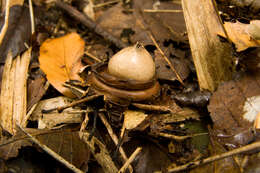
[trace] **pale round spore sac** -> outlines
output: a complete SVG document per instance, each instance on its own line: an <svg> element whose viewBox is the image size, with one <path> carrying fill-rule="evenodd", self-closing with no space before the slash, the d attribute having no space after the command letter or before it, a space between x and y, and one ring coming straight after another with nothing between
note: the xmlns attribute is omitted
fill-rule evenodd
<svg viewBox="0 0 260 173"><path fill-rule="evenodd" d="M137 43L136 45L129 47L123 49L117 53L109 60L108 67L108 72L113 76L129 80L134 80L142 82L145 82L151 80L155 75L155 64L153 59L147 50L141 45Z"/></svg>

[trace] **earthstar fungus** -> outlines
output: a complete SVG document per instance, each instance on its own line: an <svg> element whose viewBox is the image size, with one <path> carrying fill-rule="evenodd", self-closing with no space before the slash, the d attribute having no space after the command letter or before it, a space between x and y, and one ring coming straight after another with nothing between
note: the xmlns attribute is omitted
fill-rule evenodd
<svg viewBox="0 0 260 173"><path fill-rule="evenodd" d="M140 102L152 99L158 95L160 88L159 83L156 78L155 64L152 57L144 47L139 43L138 43L133 46L127 47L123 49L117 53L110 59L108 63L99 63L93 66L92 71L93 72L91 78L92 82L92 86L96 93L105 95L105 101L113 105L112 107L116 105L122 107L126 107L132 102Z"/></svg>

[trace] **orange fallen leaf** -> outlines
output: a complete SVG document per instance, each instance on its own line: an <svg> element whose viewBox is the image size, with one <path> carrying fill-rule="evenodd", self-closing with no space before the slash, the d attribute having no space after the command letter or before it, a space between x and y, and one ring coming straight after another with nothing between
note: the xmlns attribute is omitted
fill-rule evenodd
<svg viewBox="0 0 260 173"><path fill-rule="evenodd" d="M78 74L82 66L80 57L84 54L84 40L76 33L71 33L62 37L53 39L48 39L41 45L40 50L39 63L40 61L40 67L46 75L49 82L60 92L64 95L71 98L75 97L71 91L67 88L63 86L65 82L70 80L74 80L83 81Z"/></svg>
<svg viewBox="0 0 260 173"><path fill-rule="evenodd" d="M242 51L250 47L259 47L260 45L260 40L256 40L252 38L248 32L248 27L250 27L250 24L244 24L237 21L236 23L226 22L224 23L224 27L230 40L234 43L236 47L238 52ZM225 33L217 33L221 36L226 37Z"/></svg>

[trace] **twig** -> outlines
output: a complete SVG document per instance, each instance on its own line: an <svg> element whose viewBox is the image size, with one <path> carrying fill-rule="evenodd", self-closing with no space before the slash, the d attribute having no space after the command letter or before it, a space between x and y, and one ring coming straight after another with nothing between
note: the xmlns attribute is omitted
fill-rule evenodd
<svg viewBox="0 0 260 173"><path fill-rule="evenodd" d="M157 135L167 138L172 139L178 141L182 141L186 139L198 136L204 135L208 135L208 133L200 133L192 135L181 136L171 135L173 134L161 133L154 133Z"/></svg>
<svg viewBox="0 0 260 173"><path fill-rule="evenodd" d="M147 13L179 13L184 12L182 10L178 10L166 9L143 9L140 11ZM127 9L126 11L127 11L131 12L135 10L133 9Z"/></svg>
<svg viewBox="0 0 260 173"><path fill-rule="evenodd" d="M38 103L36 103L36 105L35 103L26 115L22 121L21 125L22 123L22 127L26 127L29 119L36 107L37 107Z"/></svg>
<svg viewBox="0 0 260 173"><path fill-rule="evenodd" d="M138 147L132 154L129 158L121 168L118 172L119 173L124 173L126 169L135 158L141 151L143 149L140 147Z"/></svg>
<svg viewBox="0 0 260 173"><path fill-rule="evenodd" d="M0 44L2 44L2 42L7 31L9 20L9 16L10 4L10 0L6 0L6 2L5 6L6 4L5 9L5 20L3 25L1 29L0 36Z"/></svg>
<svg viewBox="0 0 260 173"><path fill-rule="evenodd" d="M94 8L98 8L106 6L112 4L120 2L122 0L115 0L107 2L94 5Z"/></svg>
<svg viewBox="0 0 260 173"><path fill-rule="evenodd" d="M121 129L121 132L119 138L117 146L116 145L116 150L114 152L113 156L115 159L117 152L118 154L118 151L121 146L123 142L123 140L125 133L126 127L125 129L125 125L124 123Z"/></svg>
<svg viewBox="0 0 260 173"><path fill-rule="evenodd" d="M147 30L147 32L150 38L156 47L167 63L172 71L174 72L179 82L183 85L184 85L183 81L178 73L171 63L167 57L161 49L155 39L151 32L152 31ZM145 31L144 21L140 20L142 19L140 17L139 20L137 20L142 29L144 29ZM138 14L138 11L137 13L136 11L137 15L141 16L142 15Z"/></svg>
<svg viewBox="0 0 260 173"><path fill-rule="evenodd" d="M85 54L91 58L98 62L103 62L101 60L92 54L86 51L85 50Z"/></svg>
<svg viewBox="0 0 260 173"><path fill-rule="evenodd" d="M81 23L89 28L95 32L100 35L105 39L106 39L111 42L115 44L118 48L122 48L127 47L127 44L123 42L119 39L114 36L110 33L106 31L106 30L102 28L98 25L91 19L77 10L73 7L59 0L57 0L56 3L57 7L58 7L64 10L65 11L75 19L81 22Z"/></svg>
<svg viewBox="0 0 260 173"><path fill-rule="evenodd" d="M118 145L119 141L118 142L118 138L114 133L112 128L106 119L103 113L100 113L98 114L103 123L107 129L110 136L115 144L116 145ZM128 159L122 147L120 145L119 150L120 154L121 154L124 161L126 162ZM133 169L131 165L129 165L129 168L128 166L130 172L133 172Z"/></svg>
<svg viewBox="0 0 260 173"><path fill-rule="evenodd" d="M33 35L35 32L35 26L34 17L33 8L32 1L30 0L28 0L29 2L30 17L31 21L31 31Z"/></svg>
<svg viewBox="0 0 260 173"><path fill-rule="evenodd" d="M17 124L17 125L21 130L22 131L28 136L30 140L38 145L46 152L57 160L63 164L68 168L74 172L77 173L83 173L83 171L82 171L74 166L74 165L70 163L59 155L52 150L47 146L43 144L37 139L27 132L22 127Z"/></svg>
<svg viewBox="0 0 260 173"><path fill-rule="evenodd" d="M84 120L81 125L80 132L83 132L87 126L89 121L89 117L88 116L90 111L91 113L91 110L88 110L91 108L87 108L89 109L86 111ZM81 138L81 137L80 136L80 138Z"/></svg>
<svg viewBox="0 0 260 173"><path fill-rule="evenodd" d="M206 164L211 162L226 158L227 157L228 157L239 154L253 150L258 149L260 148L260 142L254 142L256 143L249 144L245 146L229 151L222 154L217 155L201 160L190 162L187 164L175 167L176 168L168 168L168 172L176 172L185 170L196 167L200 165Z"/></svg>
<svg viewBox="0 0 260 173"><path fill-rule="evenodd" d="M46 110L42 110L43 113L48 113L53 111L56 110L59 112L62 112L64 109L75 106L82 103L91 101L101 96L102 95L93 95L79 100L77 100L69 104L55 108Z"/></svg>
<svg viewBox="0 0 260 173"><path fill-rule="evenodd" d="M140 109L151 111L167 112L173 112L170 108L166 106L152 105L143 104L137 103L132 103L130 104Z"/></svg>

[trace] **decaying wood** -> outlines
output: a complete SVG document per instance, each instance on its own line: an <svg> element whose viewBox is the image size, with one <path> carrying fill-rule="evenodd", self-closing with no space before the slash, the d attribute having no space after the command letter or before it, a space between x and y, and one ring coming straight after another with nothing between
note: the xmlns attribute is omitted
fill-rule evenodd
<svg viewBox="0 0 260 173"><path fill-rule="evenodd" d="M13 119L20 125L21 125L26 116L27 110L27 85L28 69L31 58L31 48L29 48L21 57L19 56L14 59L15 62L16 60L15 78L14 91L13 89L14 94L13 103L14 101L13 115Z"/></svg>
<svg viewBox="0 0 260 173"><path fill-rule="evenodd" d="M0 121L1 127L7 131L12 134L14 134L13 119L12 112L13 114L13 98L14 94L12 89L14 88L14 79L15 71L10 69L12 69L12 56L11 52L9 52L5 63L3 72L2 77L1 89L0 104Z"/></svg>
<svg viewBox="0 0 260 173"><path fill-rule="evenodd" d="M2 83L1 96L1 104L0 109L1 113L0 118L0 123L5 130L12 134L15 134L15 128L16 124L22 125L24 120L26 116L27 96L27 80L29 63L31 58L31 48L29 48L21 57L19 56L12 60L12 54L10 53L8 54L4 69Z"/></svg>
<svg viewBox="0 0 260 173"><path fill-rule="evenodd" d="M219 17L216 9L214 0L203 1L197 0L182 0L182 4L189 40L189 41L196 70L200 87L202 89L213 91L215 90L220 82L226 80L231 79L233 70L232 63L232 48L230 44L226 42L221 42L219 37L216 34L222 32L226 33Z"/></svg>
<svg viewBox="0 0 260 173"><path fill-rule="evenodd" d="M94 157L101 166L102 167L104 172L107 173L114 173L118 172L118 170L109 154L108 150L107 150L105 145L99 140L95 137L93 136L90 141L89 138L89 136L90 134L86 132L83 132L79 134L82 138L82 139L88 146L90 150ZM98 151L100 152L97 152Z"/></svg>

